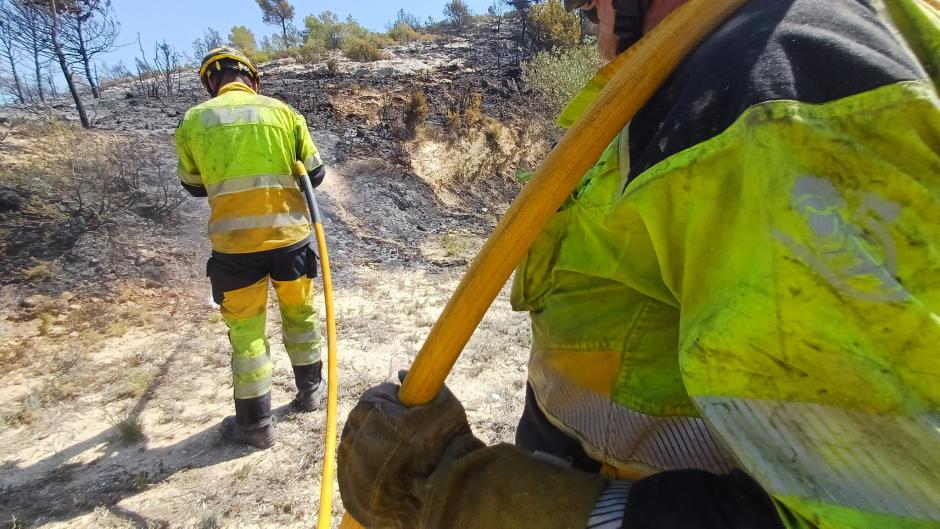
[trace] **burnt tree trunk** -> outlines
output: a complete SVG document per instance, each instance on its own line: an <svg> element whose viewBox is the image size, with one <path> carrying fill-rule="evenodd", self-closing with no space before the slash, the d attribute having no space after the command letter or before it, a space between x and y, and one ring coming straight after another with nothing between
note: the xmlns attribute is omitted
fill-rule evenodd
<svg viewBox="0 0 940 529"><path fill-rule="evenodd" d="M67 59L60 42L58 33L59 27L59 16L57 9L56 0L50 0L52 24L51 38L53 49L67 83L70 92L74 100L81 124L83 128L92 128L88 118Z"/></svg>
<svg viewBox="0 0 940 529"><path fill-rule="evenodd" d="M7 43L4 50L4 54L10 65L16 91L17 97L20 103L26 103L26 99L24 95L22 85L16 66L16 58L13 50L10 44Z"/></svg>
<svg viewBox="0 0 940 529"><path fill-rule="evenodd" d="M90 57L89 57L82 28L82 21L79 19L76 26L79 49L78 50L81 57L84 68L87 81L91 89L94 99L100 99L100 92L96 80L91 71Z"/></svg>
<svg viewBox="0 0 940 529"><path fill-rule="evenodd" d="M41 50L38 44L37 28L31 26L30 30L33 40L32 52L36 79L36 85L40 101L45 101L45 96L43 88L43 78L40 58Z"/></svg>

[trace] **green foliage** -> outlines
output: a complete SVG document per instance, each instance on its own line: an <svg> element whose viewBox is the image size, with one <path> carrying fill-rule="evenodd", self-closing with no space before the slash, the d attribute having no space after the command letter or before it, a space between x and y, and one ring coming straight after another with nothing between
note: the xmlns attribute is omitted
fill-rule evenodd
<svg viewBox="0 0 940 529"><path fill-rule="evenodd" d="M374 38L354 36L350 38L347 38L343 46L343 52L345 56L351 60L358 62L371 62L383 59L385 56L381 49L380 41Z"/></svg>
<svg viewBox="0 0 940 529"><path fill-rule="evenodd" d="M354 36L363 37L368 31L363 28L351 17L342 23L332 11L325 11L317 16L309 16L304 19L306 38L306 43L320 43L324 48L329 50L342 48L347 39Z"/></svg>
<svg viewBox="0 0 940 529"><path fill-rule="evenodd" d="M307 43L314 42L321 43L327 49L336 49L341 47L344 36L342 33L341 25L336 15L330 11L324 11L320 15L316 16L311 15L304 18L304 22L306 38Z"/></svg>
<svg viewBox="0 0 940 529"><path fill-rule="evenodd" d="M540 52L522 66L522 79L525 84L544 104L547 112L554 116L560 113L564 108L595 74L602 63L593 44L589 44L551 51Z"/></svg>
<svg viewBox="0 0 940 529"><path fill-rule="evenodd" d="M444 15L447 20L456 27L462 28L470 24L473 18L472 13L468 5L462 0L451 0L445 4L444 11Z"/></svg>
<svg viewBox="0 0 940 529"><path fill-rule="evenodd" d="M409 25L403 22L397 22L388 32L388 36L397 43L408 43L417 41L422 39L421 34Z"/></svg>
<svg viewBox="0 0 940 529"><path fill-rule="evenodd" d="M233 26L228 36L229 44L247 55L254 60L258 52L255 36L251 30L245 26Z"/></svg>
<svg viewBox="0 0 940 529"><path fill-rule="evenodd" d="M262 12L264 23L272 25L283 26L294 18L295 11L293 6L287 0L255 0Z"/></svg>
<svg viewBox="0 0 940 529"><path fill-rule="evenodd" d="M292 58L301 63L306 64L313 64L321 62L324 58L326 51L322 44L314 41L306 43L300 46L294 46L284 50L277 51L271 54L271 59Z"/></svg>
<svg viewBox="0 0 940 529"><path fill-rule="evenodd" d="M579 17L575 14L566 12L560 0L549 0L545 3L533 5L530 14L532 37L538 49L547 50L559 47L570 47L576 45L579 41L581 25Z"/></svg>

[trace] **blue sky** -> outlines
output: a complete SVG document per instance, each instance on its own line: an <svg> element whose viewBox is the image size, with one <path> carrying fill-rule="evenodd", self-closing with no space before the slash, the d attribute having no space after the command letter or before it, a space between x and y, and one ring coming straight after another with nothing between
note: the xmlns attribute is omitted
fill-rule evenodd
<svg viewBox="0 0 940 529"><path fill-rule="evenodd" d="M154 41L164 39L188 55L192 55L192 43L208 26L218 30L223 38L227 37L230 28L235 25L246 25L254 32L260 44L261 35L274 33L275 27L263 25L260 10L254 0L163 0L158 2L137 0L112 0L121 28L120 42L132 44L121 48L103 59L110 64L122 61L133 70L134 58L137 54L136 36L139 31L145 48L151 54ZM296 16L295 25L302 27L303 17L327 10L333 11L343 18L350 13L362 24L374 30L384 30L386 23L394 18L399 8L411 13L423 20L432 14L437 21L443 19L443 7L446 0L293 0ZM476 14L484 13L491 0L464 0Z"/></svg>

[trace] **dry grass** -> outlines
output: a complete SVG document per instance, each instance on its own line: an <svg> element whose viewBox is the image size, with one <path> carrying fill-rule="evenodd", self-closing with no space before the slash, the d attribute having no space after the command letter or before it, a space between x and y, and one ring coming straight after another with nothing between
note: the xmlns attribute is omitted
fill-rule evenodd
<svg viewBox="0 0 940 529"><path fill-rule="evenodd" d="M141 420L140 415L132 415L118 420L111 419L112 425L117 431L119 435L119 439L122 444L126 446L130 446L138 443L146 439Z"/></svg>
<svg viewBox="0 0 940 529"><path fill-rule="evenodd" d="M52 264L49 262L40 261L35 264L27 268L23 269L22 274L23 277L26 281L31 282L41 281L49 278L53 276L53 271Z"/></svg>
<svg viewBox="0 0 940 529"><path fill-rule="evenodd" d="M453 258L459 258L466 257L469 253L472 247L472 238L460 232L447 232L442 239L442 246L447 256Z"/></svg>
<svg viewBox="0 0 940 529"><path fill-rule="evenodd" d="M154 381L153 375L144 371L134 371L124 381L122 387L118 389L115 398L118 400L130 398L139 398L144 395L146 391L150 388Z"/></svg>
<svg viewBox="0 0 940 529"><path fill-rule="evenodd" d="M40 322L37 328L38 336L48 336L50 333L55 320L55 316L48 312L42 312L37 316Z"/></svg>

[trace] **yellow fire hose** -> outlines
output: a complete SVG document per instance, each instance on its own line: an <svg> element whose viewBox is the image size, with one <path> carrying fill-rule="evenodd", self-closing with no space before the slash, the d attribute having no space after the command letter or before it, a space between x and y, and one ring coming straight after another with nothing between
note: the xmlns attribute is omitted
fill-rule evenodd
<svg viewBox="0 0 940 529"><path fill-rule="evenodd" d="M498 224L463 278L433 327L399 391L399 397L404 404L411 406L430 402L439 392L458 357L487 310L531 245L577 184L600 157L604 150L679 65L701 41L748 0L691 0L670 15L617 60L619 68L593 103L553 150ZM363 527L347 515L340 525L340 529L355 529Z"/></svg>
<svg viewBox="0 0 940 529"><path fill-rule="evenodd" d="M327 401L326 434L320 496L320 504L317 521L317 529L330 529L330 524L336 455L338 382L338 372L336 346L336 325L331 274L328 253L322 219L305 166L301 161L295 161L295 169L305 192L305 197L312 217L321 267L326 311L327 333L328 364L327 381L328 386Z"/></svg>

